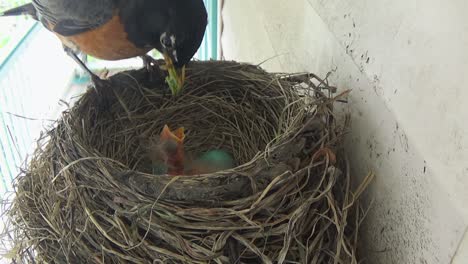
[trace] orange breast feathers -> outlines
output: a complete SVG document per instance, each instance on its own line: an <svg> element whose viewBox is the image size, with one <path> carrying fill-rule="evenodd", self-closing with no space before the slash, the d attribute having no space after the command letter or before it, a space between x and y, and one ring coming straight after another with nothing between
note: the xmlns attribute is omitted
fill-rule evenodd
<svg viewBox="0 0 468 264"><path fill-rule="evenodd" d="M137 47L127 39L127 34L121 21L119 15L114 15L107 23L95 29L75 35L66 37L58 34L56 34L62 42L65 45L73 49L77 48L83 52L96 58L107 60L118 60L130 58L146 54L151 48L142 49Z"/></svg>

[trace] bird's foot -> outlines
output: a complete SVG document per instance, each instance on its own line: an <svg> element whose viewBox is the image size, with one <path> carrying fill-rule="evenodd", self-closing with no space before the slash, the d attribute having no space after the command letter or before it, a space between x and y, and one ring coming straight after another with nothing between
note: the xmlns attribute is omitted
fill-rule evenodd
<svg viewBox="0 0 468 264"><path fill-rule="evenodd" d="M159 66L158 61L146 54L142 56L140 56L143 61L144 66L149 75L148 77L150 82L154 82L162 77Z"/></svg>
<svg viewBox="0 0 468 264"><path fill-rule="evenodd" d="M102 92L103 89L107 89L109 84L109 81L105 79L107 79L109 72L106 68L104 71L99 74L99 76L93 73L91 74L91 78L92 86L98 96L101 96Z"/></svg>
<svg viewBox="0 0 468 264"><path fill-rule="evenodd" d="M100 74L99 77L102 79L107 79L109 75L109 73L110 73L108 69L104 69Z"/></svg>
<svg viewBox="0 0 468 264"><path fill-rule="evenodd" d="M109 94L110 90L111 92L110 81L101 79L101 78L89 69L73 50L68 47L64 46L65 52L86 72L90 75L92 83L92 87L96 93L97 104L101 112L106 112L110 109Z"/></svg>
<svg viewBox="0 0 468 264"><path fill-rule="evenodd" d="M139 57L142 59L144 67L146 67L147 70L150 70L157 65L158 65L157 60L156 60L150 56L146 54Z"/></svg>
<svg viewBox="0 0 468 264"><path fill-rule="evenodd" d="M100 112L105 113L105 112L109 112L111 108L111 102L115 100L115 96L112 89L111 83L112 82L108 80L104 80L96 76L96 77L92 78L92 88L96 94L95 98L97 99L96 103Z"/></svg>
<svg viewBox="0 0 468 264"><path fill-rule="evenodd" d="M93 84L94 90L95 88L97 93L98 92L97 90L101 88L106 87L108 83L107 82L106 80L102 79L98 76L97 75L93 75L92 77L91 75L92 86Z"/></svg>
<svg viewBox="0 0 468 264"><path fill-rule="evenodd" d="M86 72L90 75L94 88L99 95L99 93L97 89L97 87L103 87L107 84L105 80L103 80L88 68L85 64L72 49L66 46L63 46L64 50L80 67Z"/></svg>

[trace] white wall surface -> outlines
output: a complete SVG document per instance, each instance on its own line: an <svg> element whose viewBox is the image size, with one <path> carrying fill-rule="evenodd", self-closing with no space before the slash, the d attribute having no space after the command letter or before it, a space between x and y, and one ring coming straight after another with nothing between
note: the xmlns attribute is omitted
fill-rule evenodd
<svg viewBox="0 0 468 264"><path fill-rule="evenodd" d="M370 168L378 174L366 197L374 202L364 226L363 239L368 263L468 263L468 238L462 243L468 224L468 116L468 12L468 1L464 0L347 0L225 0L223 12L224 28L221 42L224 58L256 63L272 58L262 66L271 71L310 71L323 76L332 69L331 83L343 89L352 89L348 110L352 113L353 122L347 144L356 175L365 175Z"/></svg>

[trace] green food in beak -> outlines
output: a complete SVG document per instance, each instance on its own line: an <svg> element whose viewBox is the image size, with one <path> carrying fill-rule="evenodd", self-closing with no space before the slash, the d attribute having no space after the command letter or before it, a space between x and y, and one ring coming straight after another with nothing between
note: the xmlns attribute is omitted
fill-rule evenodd
<svg viewBox="0 0 468 264"><path fill-rule="evenodd" d="M168 72L168 76L166 77L166 81L173 95L178 95L182 90L185 80L185 65L181 68L179 73L178 71L175 67L172 60L169 55L165 53L166 54L163 54L166 65L165 67Z"/></svg>

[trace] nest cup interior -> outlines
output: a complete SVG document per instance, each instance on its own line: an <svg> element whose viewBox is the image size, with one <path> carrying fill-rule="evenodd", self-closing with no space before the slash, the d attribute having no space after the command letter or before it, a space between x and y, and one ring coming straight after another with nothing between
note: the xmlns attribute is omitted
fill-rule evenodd
<svg viewBox="0 0 468 264"><path fill-rule="evenodd" d="M152 139L158 138L165 124L173 130L183 126L185 130L184 150L196 156L208 150L221 149L233 155L236 165L244 164L260 153L265 151L266 146L280 135L293 128L294 120L301 119L304 110L303 105L299 105L299 96L291 91L283 90L280 82L274 80L262 70L254 66L235 63L210 62L212 63L194 63L188 71L188 77L183 94L173 98L160 78L143 85L132 76L122 75L111 80L112 88L99 94L105 102L107 109L97 108L93 92L83 98L80 104L78 119L74 123L77 138L75 140L82 143L85 149L93 149L101 156L116 160L136 171L147 173L152 173L149 155ZM288 115L296 118L287 119Z"/></svg>

